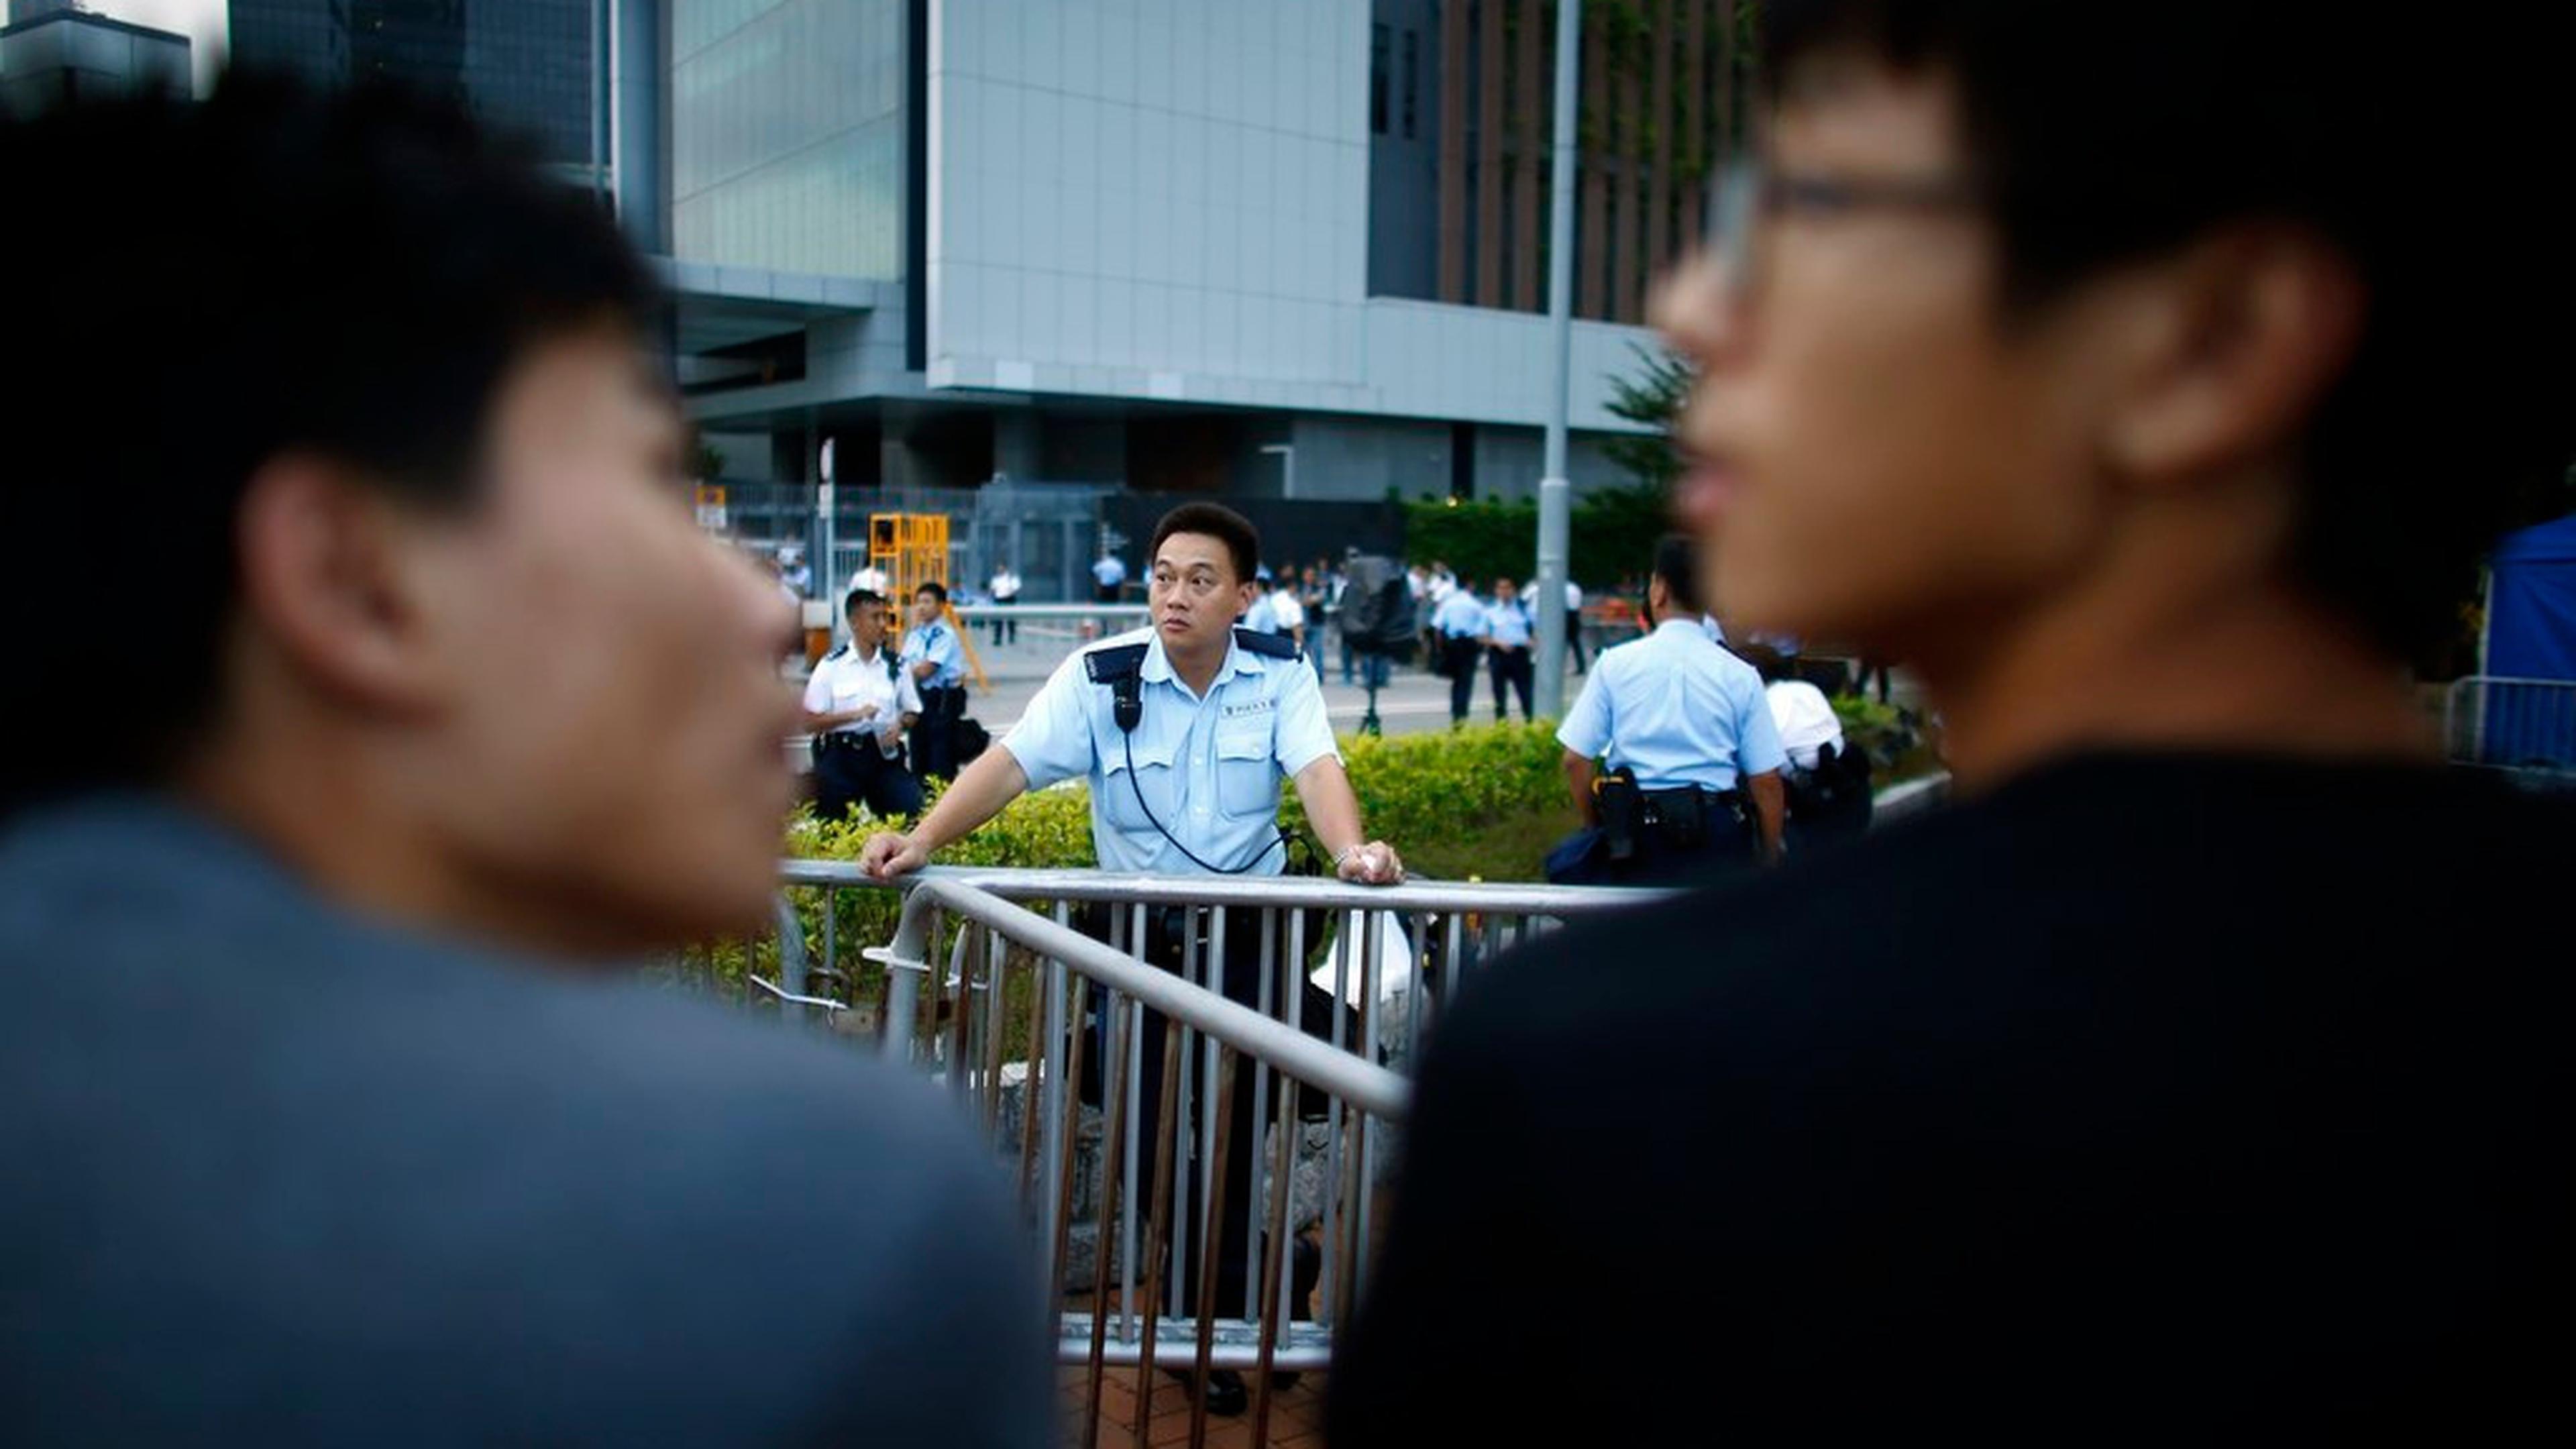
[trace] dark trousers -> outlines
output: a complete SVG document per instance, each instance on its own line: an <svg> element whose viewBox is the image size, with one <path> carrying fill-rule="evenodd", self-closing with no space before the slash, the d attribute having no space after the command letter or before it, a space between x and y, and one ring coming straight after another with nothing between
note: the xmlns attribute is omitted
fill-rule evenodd
<svg viewBox="0 0 2576 1449"><path fill-rule="evenodd" d="M1104 604L1120 603L1123 585L1097 584L1096 589L1097 602Z"/></svg>
<svg viewBox="0 0 2576 1449"><path fill-rule="evenodd" d="M1579 610L1568 609L1565 614L1564 630L1567 648L1572 658L1575 671L1579 674L1585 672L1587 665L1582 636L1582 617Z"/></svg>
<svg viewBox="0 0 2576 1449"><path fill-rule="evenodd" d="M1017 622L1015 618L1005 618L997 617L991 621L993 646L1002 647L1006 642L1015 643L1017 636ZM1016 600L996 600L998 604L1008 605Z"/></svg>
<svg viewBox="0 0 2576 1449"><path fill-rule="evenodd" d="M893 760L884 759L874 735L845 733L831 734L814 744L814 765L817 816L830 821L844 818L853 803L863 803L877 817L908 816L918 813L923 799L919 781L906 770L900 754Z"/></svg>
<svg viewBox="0 0 2576 1449"><path fill-rule="evenodd" d="M1529 646L1523 645L1506 648L1498 646L1490 651L1490 670L1495 716L1498 723L1507 718L1506 695L1507 684L1517 695L1522 716L1526 721L1532 717L1533 665Z"/></svg>
<svg viewBox="0 0 2576 1449"><path fill-rule="evenodd" d="M1230 1113L1216 1281L1218 1317L1243 1316L1247 1284L1245 1258L1251 1220L1245 1205L1257 1188L1264 1123L1255 1110L1255 1061L1240 1058ZM1256 914L1238 911L1229 915L1222 983L1211 981L1205 916L1198 920L1197 981L1220 987L1224 996L1279 1020L1281 1000L1296 1000L1300 1024L1313 1035L1329 1035L1333 1003L1330 993L1311 985L1302 966L1274 960L1269 1004L1260 995L1261 935ZM1173 1164L1174 1181L1187 1183L1183 1196L1190 1224L1186 1235L1175 1224L1170 1241L1187 1247L1186 1262L1167 1266L1165 1281L1179 1274L1186 1313L1195 1314L1201 1276L1206 1211L1198 1155L1216 1103L1199 1046L1183 1058L1183 1090L1192 1095L1188 1113L1176 1113L1177 1128L1187 1145ZM1138 1052L1139 1092L1129 1107L1138 1124L1136 1174L1139 1243L1151 1223L1151 1192L1164 1144L1156 1135L1170 1022L1158 1013L1145 1011L1131 1050ZM1178 908L1148 908L1145 951L1132 953L1174 974L1184 974L1185 913ZM1085 1098L1099 1101L1108 1066L1105 993L1092 991L1090 1039L1086 1044ZM1110 940L1109 909L1132 916L1132 907L1085 908L1076 925L1095 939ZM1296 1086L1273 1072L1263 1112L1275 1120L1279 1092ZM1329 1103L1319 1093L1302 1094L1300 1116L1322 1115ZM1300 1304L1294 1316L1304 1319L1303 1293L1291 1287ZM1311 949L1319 935L1311 925L1305 940ZM1285 955L1284 936L1274 953Z"/></svg>
<svg viewBox="0 0 2576 1449"><path fill-rule="evenodd" d="M919 691L923 707L913 734L915 763L923 781L952 779L956 772L955 749L955 725L964 713L965 693L962 688L924 688Z"/></svg>
<svg viewBox="0 0 2576 1449"><path fill-rule="evenodd" d="M1451 682L1451 712L1453 723L1463 723L1468 715L1473 694L1481 646L1474 638L1443 637L1441 641L1442 661Z"/></svg>

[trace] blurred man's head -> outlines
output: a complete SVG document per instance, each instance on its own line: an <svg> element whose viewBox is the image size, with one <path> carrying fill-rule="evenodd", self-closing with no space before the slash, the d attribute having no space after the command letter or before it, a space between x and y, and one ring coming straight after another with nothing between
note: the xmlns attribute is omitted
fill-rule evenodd
<svg viewBox="0 0 2576 1449"><path fill-rule="evenodd" d="M519 945L608 954L756 922L764 911L789 783L778 744L793 715L774 663L790 610L753 566L693 525L674 400L639 344L659 303L651 281L594 198L487 144L451 111L370 92L332 101L231 81L204 106L95 105L0 129L0 169L15 195L44 198L45 226L0 228L0 274L44 281L14 294L8 324L12 349L44 364L19 378L15 453L13 547L0 577L14 617L50 621L26 638L13 678L47 708L12 711L20 731L0 795L9 806L106 787L174 788L211 804L354 903ZM52 553L104 492L134 519L119 564L154 599L148 643L115 608L63 607L91 593Z"/></svg>
<svg viewBox="0 0 2576 1449"><path fill-rule="evenodd" d="M1741 626L1831 636L1900 655L1994 633L2071 591L2138 583L2187 610L2194 596L2266 586L2296 594L2384 653L2446 624L2507 497L2566 467L2571 439L2567 279L2540 174L2563 148L2564 126L2537 131L2559 93L2537 81L2560 49L2520 33L2523 13L2479 33L2475 63L2431 63L2404 28L2359 24L2339 5L2206 0L2135 9L2028 0L1777 0L1764 21L1773 94L1763 183L1740 171L1722 243L1660 298L1659 318L1699 371L1681 438L1703 461L1681 491L1684 516L1713 536L1721 607Z"/></svg>
<svg viewBox="0 0 2576 1449"><path fill-rule="evenodd" d="M1498 602L1509 604L1517 598L1517 588L1514 580L1507 576L1497 576L1494 582L1493 591Z"/></svg>

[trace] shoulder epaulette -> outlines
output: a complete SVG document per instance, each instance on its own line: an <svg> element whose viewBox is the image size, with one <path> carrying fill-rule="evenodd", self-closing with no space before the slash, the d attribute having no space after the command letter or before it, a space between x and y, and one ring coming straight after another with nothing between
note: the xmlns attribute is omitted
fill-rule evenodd
<svg viewBox="0 0 2576 1449"><path fill-rule="evenodd" d="M824 658L827 662L841 657L849 653L852 648L851 644L845 642L831 650Z"/></svg>
<svg viewBox="0 0 2576 1449"><path fill-rule="evenodd" d="M1087 677L1095 684L1111 683L1140 673L1142 664L1149 650L1148 643L1133 644L1096 648L1085 652L1083 656Z"/></svg>
<svg viewBox="0 0 2576 1449"><path fill-rule="evenodd" d="M1274 658L1297 659L1300 652L1292 640L1283 636L1250 630L1238 626L1233 629L1233 637L1236 645L1250 652Z"/></svg>

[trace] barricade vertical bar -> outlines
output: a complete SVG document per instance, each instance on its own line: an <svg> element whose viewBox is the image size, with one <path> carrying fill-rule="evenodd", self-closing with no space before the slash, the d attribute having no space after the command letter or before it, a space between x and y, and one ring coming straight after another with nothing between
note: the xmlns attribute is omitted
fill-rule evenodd
<svg viewBox="0 0 2576 1449"><path fill-rule="evenodd" d="M1260 934L1256 1000L1265 1014L1280 1019L1280 1009L1273 987L1277 919L1274 910L1264 907L1257 910ZM1245 1248L1245 1317L1257 1319L1260 1313L1256 1300L1259 1292L1261 1233L1248 1230ZM1252 1121L1257 1125L1267 1121L1269 1067L1255 1058L1254 1068ZM1247 1144L1248 1151L1258 1144Z"/></svg>
<svg viewBox="0 0 2576 1449"><path fill-rule="evenodd" d="M1462 988L1469 968L1467 956L1463 913L1451 912L1446 923L1446 948L1444 954L1444 992L1453 993Z"/></svg>
<svg viewBox="0 0 2576 1449"><path fill-rule="evenodd" d="M837 886L822 887L823 923L823 966L828 971L837 970L836 942L837 930L837 903L840 892Z"/></svg>
<svg viewBox="0 0 2576 1449"><path fill-rule="evenodd" d="M1134 1267L1136 1250L1135 1204L1138 1200L1139 1118L1141 1114L1141 1071L1138 1061L1142 1048L1142 1011L1138 1011L1122 1029L1134 1039L1129 1042L1127 1073L1105 1083L1104 1091L1114 1091L1128 1100L1129 1112L1126 1129L1124 1194L1128 1209L1119 1222L1122 1267L1121 1338L1133 1338ZM1130 956L1143 961L1147 956L1150 938L1146 927L1147 907L1140 901L1134 905L1128 938Z"/></svg>
<svg viewBox="0 0 2576 1449"><path fill-rule="evenodd" d="M1226 1168L1231 1136L1231 1109L1237 1084L1239 1057L1232 1049L1222 1049L1216 1092L1211 1102L1215 1124L1206 1215L1203 1227L1204 1251L1196 1306L1196 1380L1200 1390L1193 1398L1189 1444L1199 1449L1206 1444L1207 1395L1206 1386L1211 1371L1219 1262L1222 1251L1221 1223L1226 1209Z"/></svg>
<svg viewBox="0 0 2576 1449"><path fill-rule="evenodd" d="M984 1039L982 1052L981 1113L987 1134L997 1134L1000 1099L1000 1078L1007 1024L1004 1015L1007 955L1000 936L988 928L985 932L982 1018Z"/></svg>
<svg viewBox="0 0 2576 1449"><path fill-rule="evenodd" d="M963 1109L971 1100L972 1059L969 1036L973 1016L971 982L975 954L971 945L983 932L982 924L961 919L960 928L951 949L948 973L939 982L939 991L949 991L953 982L954 995L947 1002L951 1020L945 1051L950 1090ZM939 1037L936 1006L932 1017L934 1041Z"/></svg>
<svg viewBox="0 0 2576 1449"><path fill-rule="evenodd" d="M1125 1102L1123 1211L1118 1220L1121 1264L1120 1338L1131 1342L1135 1332L1136 1272L1138 1245L1138 1204L1144 1200L1138 1186L1142 1110L1141 1085L1142 1026L1145 1008L1139 1006L1128 1012L1119 1029L1125 1043L1124 1070L1113 1088Z"/></svg>
<svg viewBox="0 0 2576 1449"><path fill-rule="evenodd" d="M1201 1201L1212 1201L1213 1146L1217 1140L1218 1124L1206 1107L1214 1103L1216 1095L1219 1043L1202 1033L1193 1036L1203 1065L1200 1078L1199 1151ZM1228 907L1211 907L1207 947L1203 957L1204 984L1221 997L1225 995L1227 964L1225 941ZM1202 1246L1202 1255L1212 1260L1222 1239L1212 1231Z"/></svg>
<svg viewBox="0 0 2576 1449"><path fill-rule="evenodd" d="M1119 1161L1126 1118L1126 1094L1115 1094L1104 1131L1104 1164L1101 1209L1094 1275L1091 1339L1089 1349L1087 1405L1082 1440L1085 1449L1096 1449L1099 1429L1098 1410L1103 1386L1110 1272L1107 1244L1110 1220L1129 1206L1120 1202L1119 1173L1124 1164ZM1106 1005L1106 1018L1112 1044L1109 1056L1110 1082L1119 1080L1128 1066L1128 1015L1125 1001L1113 994Z"/></svg>
<svg viewBox="0 0 2576 1449"><path fill-rule="evenodd" d="M1025 1202L1036 1189L1041 1116L1036 1109L1042 1063L1047 1059L1051 1013L1043 993L1048 976L1047 963L1032 961L1026 969L1025 978L1030 995L1028 1033L1023 1046L1021 1092L1021 1164L1015 1188ZM995 1096L998 1111L1000 1088L997 1073Z"/></svg>
<svg viewBox="0 0 2576 1449"><path fill-rule="evenodd" d="M1156 1336L1160 1318L1165 1249L1170 1240L1170 1187L1175 1175L1173 1155L1167 1151L1159 1153L1154 1178L1153 1203L1145 1257L1145 1282L1136 1393L1137 1405L1134 1428L1138 1449L1148 1449L1146 1436L1157 1375L1154 1370ZM1182 1043L1178 1031L1165 1030L1164 1068L1157 1112L1157 1141L1168 1140L1177 1116L1177 1093Z"/></svg>
<svg viewBox="0 0 2576 1449"><path fill-rule="evenodd" d="M1045 1068L1045 1091L1050 1107L1044 1129L1046 1136L1041 1149L1047 1167L1042 1200L1053 1204L1060 1188L1057 1181L1063 1144L1055 1105L1068 1087L1068 1038L1079 1033L1080 1011L1067 1005L1068 978L1073 975L1060 959L1050 957L1044 964ZM1069 905L1059 900L1055 906L1056 924L1069 925ZM1057 1225L1052 1220L1047 1225L1051 1236Z"/></svg>
<svg viewBox="0 0 2576 1449"><path fill-rule="evenodd" d="M1337 1322L1338 1306L1337 1289L1343 1203L1335 1187L1342 1177L1346 1106L1336 1097L1327 1103L1327 1137L1320 1231L1323 1243L1321 1269L1325 1300L1322 1318ZM1349 988L1355 965L1351 957L1352 937L1356 913L1344 911L1339 920L1332 950L1333 1044L1346 1050L1356 1049L1348 1030Z"/></svg>
<svg viewBox="0 0 2576 1449"><path fill-rule="evenodd" d="M1251 1384L1254 1396L1251 1444L1267 1445L1273 1393L1271 1375L1279 1336L1293 1316L1295 1305L1285 1301L1293 1285L1288 1226L1290 1196L1297 1145L1296 1085L1283 1076L1275 1117L1271 1120L1267 1239L1276 1250L1265 1254L1259 1284L1257 1369Z"/></svg>
<svg viewBox="0 0 2576 1449"><path fill-rule="evenodd" d="M1050 1085L1050 1131L1055 1137L1050 1168L1054 1178L1051 1190L1052 1212L1046 1303L1051 1314L1060 1311L1066 1289L1064 1281L1068 1255L1073 1191L1077 1175L1081 1105L1078 1081L1084 1062L1086 1032L1074 1032L1066 1049L1067 1067ZM1095 1242L1095 1259L1105 1264L1107 1244L1105 1226ZM1066 973L1060 962L1051 967L1060 977ZM1095 1316L1102 1316L1102 1305L1094 1303ZM1104 1132L1103 1151L1108 1151L1108 1139Z"/></svg>
<svg viewBox="0 0 2576 1449"><path fill-rule="evenodd" d="M1183 1040L1183 1077L1179 1092L1180 1114L1175 1129L1160 1138L1159 1153L1180 1153L1185 1166L1173 1176L1173 1251L1178 1259L1189 1252L1195 1226L1186 1206L1190 1176L1204 1161L1189 1149L1197 1095L1188 1065L1193 1059L1197 1034L1186 1030L1179 1021L1167 1022L1167 1031ZM1205 984L1199 967L1202 958L1198 947L1200 914L1197 908L1184 907L1181 914L1181 977L1193 984ZM1173 1317L1183 1316L1183 1275L1175 1273L1169 1281L1169 1311Z"/></svg>
<svg viewBox="0 0 2576 1449"><path fill-rule="evenodd" d="M1382 991L1384 964L1379 920L1374 914L1363 939L1364 981L1362 997L1363 1056L1375 1064L1385 1055L1382 1048L1384 999ZM1364 1115L1360 1119L1361 1137L1353 1152L1361 1158L1358 1210L1355 1215L1354 1282L1358 1266L1366 1262L1373 1235L1372 1213L1377 1172L1377 1134L1368 1132Z"/></svg>
<svg viewBox="0 0 2576 1449"><path fill-rule="evenodd" d="M1279 1086L1282 1098L1280 1111L1287 1126L1287 1138L1280 1147L1279 1175L1293 1183L1294 1171L1303 1147L1302 1119L1296 1111L1302 1095L1298 1084L1282 1074ZM1288 915L1288 939L1287 996L1302 1031L1303 1027L1303 985L1307 979L1306 971L1305 912L1292 910ZM1283 1229L1269 1246L1268 1255L1293 1285L1293 1245L1285 1228L1285 1206L1282 1207ZM1283 1332L1291 1317L1281 1316L1277 1322Z"/></svg>
<svg viewBox="0 0 2576 1449"><path fill-rule="evenodd" d="M1419 1052L1423 1019L1429 1003L1428 989L1427 922L1422 914L1416 912L1412 917L1409 934L1412 976L1406 995L1406 1031L1405 1062L1407 1071L1419 1071Z"/></svg>

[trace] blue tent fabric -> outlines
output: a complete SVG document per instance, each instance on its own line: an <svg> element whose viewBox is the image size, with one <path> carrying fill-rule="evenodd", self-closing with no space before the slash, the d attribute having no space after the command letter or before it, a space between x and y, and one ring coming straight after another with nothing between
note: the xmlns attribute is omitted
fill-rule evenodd
<svg viewBox="0 0 2576 1449"><path fill-rule="evenodd" d="M2493 557L2486 673L2495 677L2576 681L2576 514L2508 535Z"/></svg>

